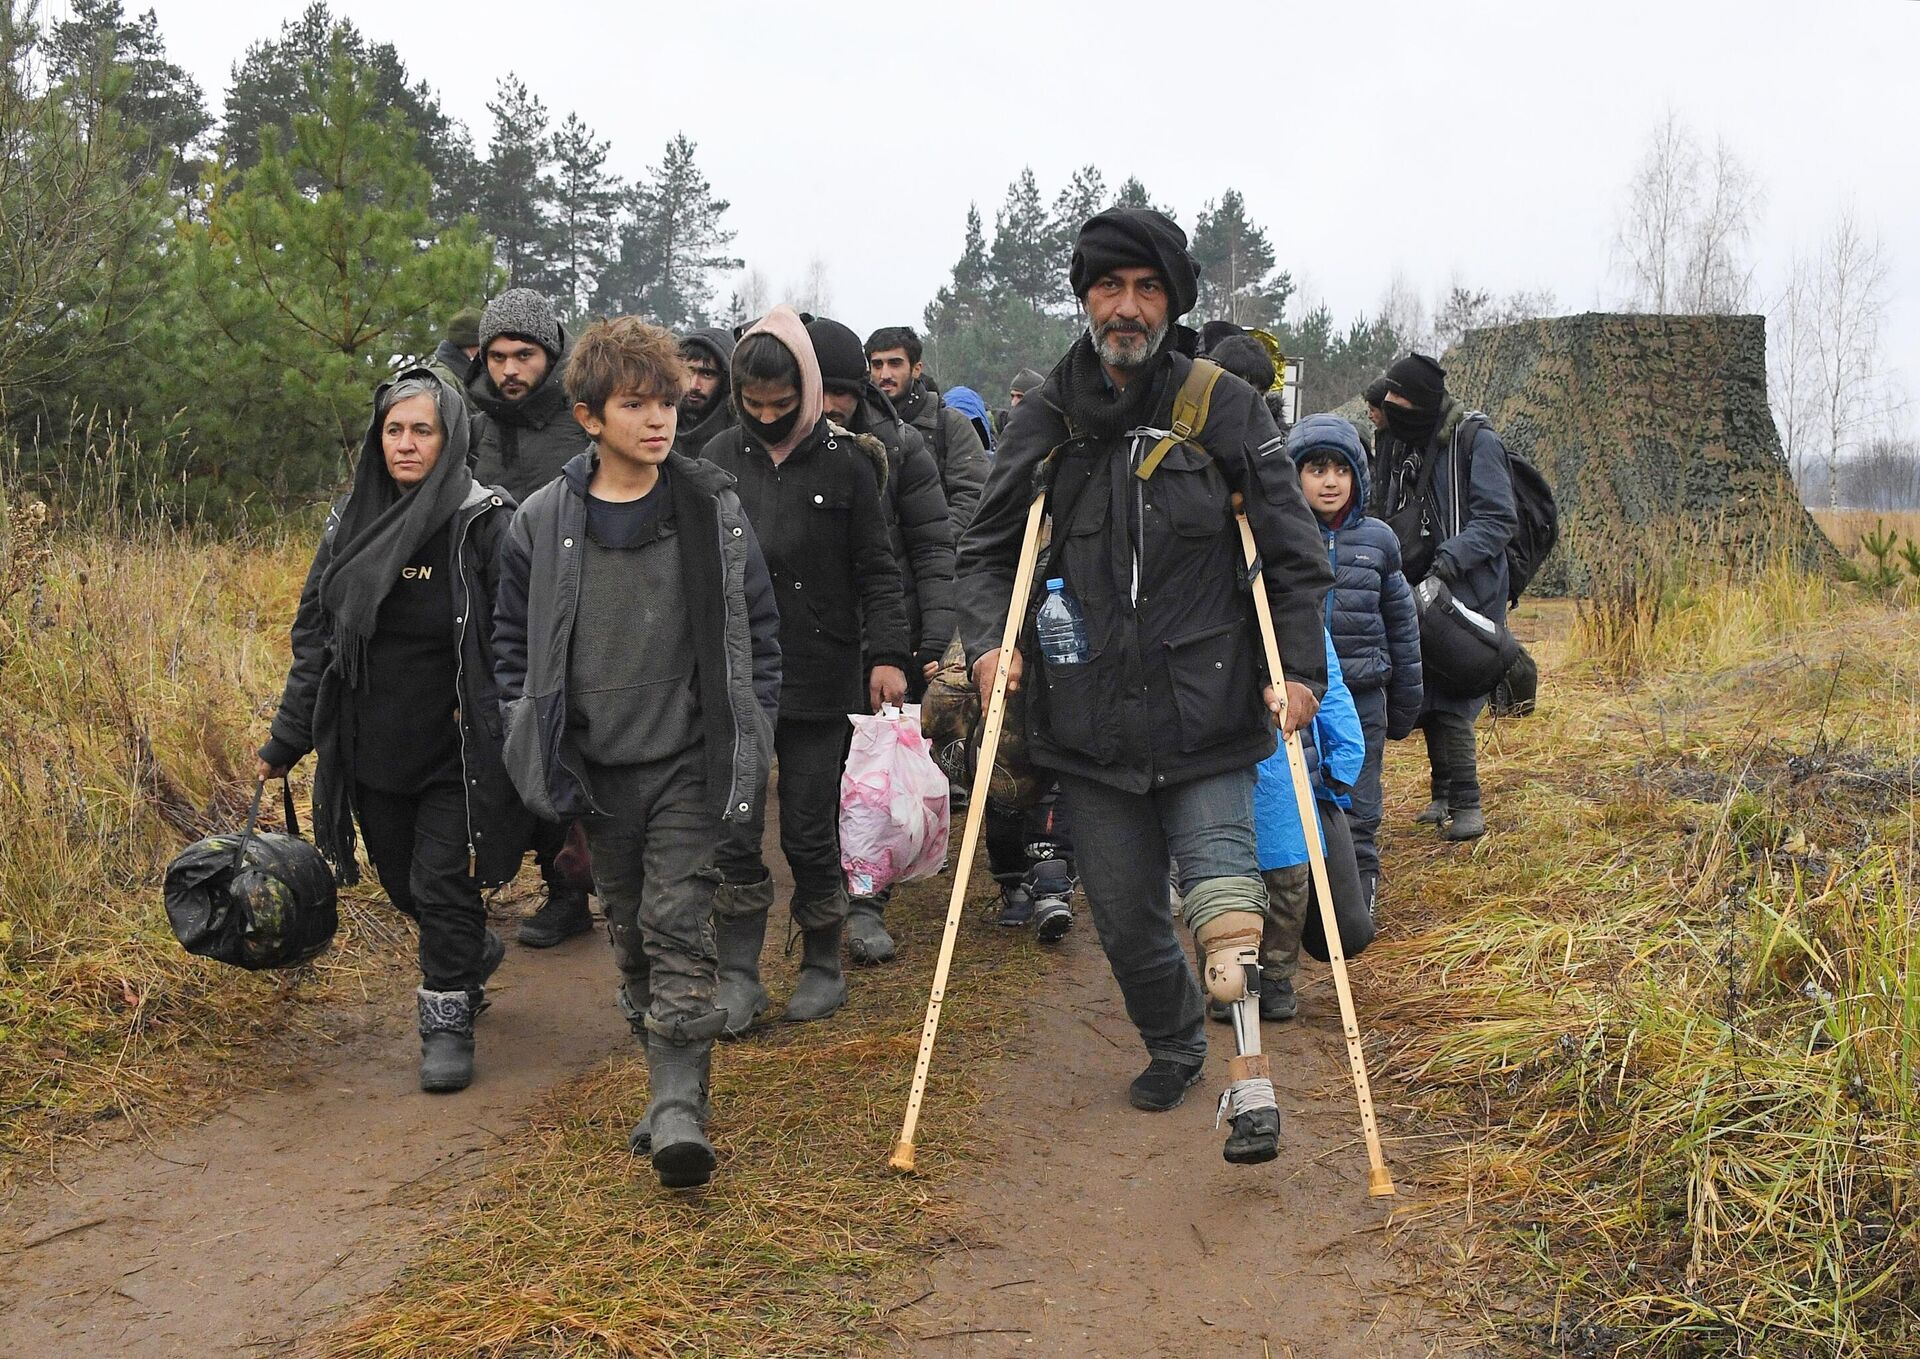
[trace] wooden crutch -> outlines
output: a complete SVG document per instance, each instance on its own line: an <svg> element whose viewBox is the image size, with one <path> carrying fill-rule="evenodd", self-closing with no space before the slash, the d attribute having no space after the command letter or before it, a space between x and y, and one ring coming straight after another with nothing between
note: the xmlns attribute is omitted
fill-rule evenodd
<svg viewBox="0 0 1920 1359"><path fill-rule="evenodd" d="M1328 951L1370 1165L1369 1196L1392 1196L1397 1192L1383 1157L1361 1039L1320 837L1318 817L1298 731L1283 738L1314 887L1318 898ZM1233 504L1253 590L1256 611L1273 686L1284 702L1285 677L1256 547L1240 493L1234 493Z"/></svg>
<svg viewBox="0 0 1920 1359"><path fill-rule="evenodd" d="M1010 659L1016 645L1037 562L1039 539L1045 513L1046 496L1043 492L1032 501L1017 565L1009 609L1000 644L998 671L984 715L984 726L942 940L934 974L906 1112L888 1164L895 1171L910 1173L915 1169L915 1132L924 1095L948 977L988 798L1002 727L1010 676Z"/></svg>

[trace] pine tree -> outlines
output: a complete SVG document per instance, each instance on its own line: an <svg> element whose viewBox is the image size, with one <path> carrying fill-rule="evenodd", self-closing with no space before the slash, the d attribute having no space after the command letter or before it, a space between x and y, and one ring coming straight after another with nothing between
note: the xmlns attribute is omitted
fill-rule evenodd
<svg viewBox="0 0 1920 1359"><path fill-rule="evenodd" d="M1111 199L1102 174L1096 166L1089 164L1075 171L1068 184L1055 198L1052 211L1050 248L1061 280L1061 292L1066 303L1075 304L1066 275L1074 245L1085 222L1109 206Z"/></svg>
<svg viewBox="0 0 1920 1359"><path fill-rule="evenodd" d="M1178 216L1169 208L1154 202L1142 181L1136 176L1130 175L1120 188L1112 205L1150 209L1160 212L1176 222Z"/></svg>
<svg viewBox="0 0 1920 1359"><path fill-rule="evenodd" d="M221 135L231 167L246 170L258 159L264 129L280 128L282 147L290 145L289 134L297 114L319 112L308 97L314 74L325 81L336 45L366 71L375 88L377 108L397 110L418 140L418 155L435 185L434 211L446 221L473 209L472 180L476 170L465 129L444 114L436 94L424 81L414 83L392 43L370 44L350 20L334 17L324 0L313 0L297 20L285 21L276 37L252 44L233 70Z"/></svg>
<svg viewBox="0 0 1920 1359"><path fill-rule="evenodd" d="M1064 268L1054 254L1052 225L1030 166L1009 185L1005 201L996 215L995 235L988 257L994 292L1001 297L1017 297L1038 311L1059 298Z"/></svg>
<svg viewBox="0 0 1920 1359"><path fill-rule="evenodd" d="M595 298L595 308L609 314L638 314L672 328L699 325L711 314L716 275L741 269L742 260L722 254L735 235L722 224L730 203L712 196L711 186L695 162L696 145L681 132L668 142L661 162L627 193L625 221L621 224L618 256L602 274Z"/></svg>
<svg viewBox="0 0 1920 1359"><path fill-rule="evenodd" d="M124 84L115 90L113 105L135 143L131 166L135 174L151 174L165 162L173 186L185 190L196 184L201 169L195 152L212 124L200 87L181 67L169 61L153 10L130 21L118 0L74 0L69 18L51 25L45 36L51 82L81 90L99 86L105 66L117 66L125 72Z"/></svg>
<svg viewBox="0 0 1920 1359"><path fill-rule="evenodd" d="M554 242L555 183L549 172L553 148L546 105L516 76L511 73L497 82L496 95L486 106L495 123L482 181L479 218L483 229L493 237L496 261L505 272L509 285L552 291L557 278L550 259Z"/></svg>
<svg viewBox="0 0 1920 1359"><path fill-rule="evenodd" d="M605 168L610 141L599 140L577 115L570 113L561 128L553 134L551 152L554 165L554 270L560 304L570 320L579 320L589 310L597 279L611 261L616 218L625 190L618 178L609 175Z"/></svg>
<svg viewBox="0 0 1920 1359"><path fill-rule="evenodd" d="M1223 319L1242 326L1272 330L1280 324L1293 285L1289 274L1274 275L1275 253L1265 230L1249 219L1242 194L1229 188L1217 202L1208 202L1197 217L1190 247L1200 274L1198 312L1208 319Z"/></svg>
<svg viewBox="0 0 1920 1359"><path fill-rule="evenodd" d="M432 181L414 155L415 139L399 111L383 107L378 76L336 43L327 69L310 77L306 100L314 111L295 115L285 147L276 128L263 132L259 162L244 174L222 169L211 184L204 223L188 228L190 287L207 330L176 356L178 383L200 448L223 451L188 470L214 505L307 492L338 478L342 453L355 447L369 417L368 396L399 355L419 355L432 347L434 322L450 298L478 297L486 291L490 269L487 248L467 222L437 232L429 213Z"/></svg>

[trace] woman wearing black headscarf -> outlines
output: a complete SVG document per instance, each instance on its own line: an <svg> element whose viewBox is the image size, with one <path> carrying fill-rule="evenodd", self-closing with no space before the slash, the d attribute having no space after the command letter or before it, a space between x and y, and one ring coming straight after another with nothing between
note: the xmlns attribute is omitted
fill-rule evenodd
<svg viewBox="0 0 1920 1359"><path fill-rule="evenodd" d="M459 394L426 369L415 368L379 388L351 491L330 513L292 627L293 664L257 770L262 778L280 776L309 751L318 751L312 801L315 841L344 884L357 881L355 826L390 901L418 924L422 983L418 991L422 1089L461 1090L473 1079L473 1018L484 1005L484 984L505 951L487 927L479 888L510 879L518 869L529 824L505 774L490 652L497 547L515 507L505 492L479 485L468 472L469 414Z"/></svg>

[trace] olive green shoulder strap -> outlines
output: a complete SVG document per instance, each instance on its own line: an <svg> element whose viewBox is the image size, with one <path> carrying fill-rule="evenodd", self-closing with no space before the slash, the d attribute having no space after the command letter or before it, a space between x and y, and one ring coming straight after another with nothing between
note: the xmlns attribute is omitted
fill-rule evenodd
<svg viewBox="0 0 1920 1359"><path fill-rule="evenodd" d="M1143 481L1150 479L1169 451L1179 443L1189 443L1206 453L1201 437L1209 415L1211 396L1225 370L1213 360L1202 358L1193 361L1191 368L1175 397L1172 410L1171 431L1159 440L1143 460L1135 475Z"/></svg>

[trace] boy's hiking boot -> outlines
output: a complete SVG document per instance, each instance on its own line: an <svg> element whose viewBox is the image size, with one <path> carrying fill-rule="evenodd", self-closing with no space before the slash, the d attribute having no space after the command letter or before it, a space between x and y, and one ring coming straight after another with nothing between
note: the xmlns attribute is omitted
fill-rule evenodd
<svg viewBox="0 0 1920 1359"><path fill-rule="evenodd" d="M1426 825L1441 826L1447 821L1449 813L1447 801L1443 798L1435 797L1427 805L1414 819L1415 825Z"/></svg>
<svg viewBox="0 0 1920 1359"><path fill-rule="evenodd" d="M569 938L592 929L593 921L586 892L575 888L551 887L545 902L534 914L520 923L516 940L523 946L535 948L553 947Z"/></svg>
<svg viewBox="0 0 1920 1359"><path fill-rule="evenodd" d="M663 1189L693 1188L710 1182L716 1161L714 1150L706 1135L712 1039L679 1044L651 1032L647 1038L647 1056L652 1100L646 1116L630 1136L629 1146L639 1153L642 1139Z"/></svg>
<svg viewBox="0 0 1920 1359"><path fill-rule="evenodd" d="M846 923L848 953L855 963L863 965L879 965L892 961L896 955L896 944L883 923L883 903L880 898L859 897L852 899Z"/></svg>
<svg viewBox="0 0 1920 1359"><path fill-rule="evenodd" d="M474 1049L473 1030L474 1009L469 992L465 990L438 992L421 987L417 991L418 1027L422 1042L420 1086L426 1092L450 1092L466 1088L472 1082Z"/></svg>
<svg viewBox="0 0 1920 1359"><path fill-rule="evenodd" d="M1057 943L1069 933L1074 922L1074 915L1068 899L1062 896L1048 896L1037 899L1033 908L1033 920L1036 937L1043 944Z"/></svg>
<svg viewBox="0 0 1920 1359"><path fill-rule="evenodd" d="M848 990L841 964L840 955L843 921L803 932L803 959L796 985L782 1016L785 1023L809 1022L826 1018L843 1006L848 997Z"/></svg>
<svg viewBox="0 0 1920 1359"><path fill-rule="evenodd" d="M1035 911L1034 899L1024 884L1016 882L1001 884L1001 904L995 921L998 925L1008 928L1025 928L1032 922Z"/></svg>
<svg viewBox="0 0 1920 1359"><path fill-rule="evenodd" d="M1448 841L1468 841L1480 838L1487 832L1482 807L1474 806L1454 810L1442 834Z"/></svg>
<svg viewBox="0 0 1920 1359"><path fill-rule="evenodd" d="M1033 922L1037 939L1042 943L1055 943L1064 938L1071 928L1074 918L1070 903L1075 883L1072 873L1065 861L1054 857L1036 861L1027 873L1026 885L1033 902Z"/></svg>
<svg viewBox="0 0 1920 1359"><path fill-rule="evenodd" d="M1165 1112L1178 1107L1184 1099L1186 1090L1199 1081L1204 1070L1201 1062L1186 1063L1167 1058L1153 1057L1143 1072L1132 1081L1129 1091L1129 1101L1133 1107L1150 1112Z"/></svg>
<svg viewBox="0 0 1920 1359"><path fill-rule="evenodd" d="M714 924L718 959L718 972L714 1003L727 1016L722 1036L729 1039L742 1037L766 1011L770 999L760 980L759 965L767 923L767 912L763 909L754 914L741 916L715 915ZM771 882L765 886L771 896Z"/></svg>

